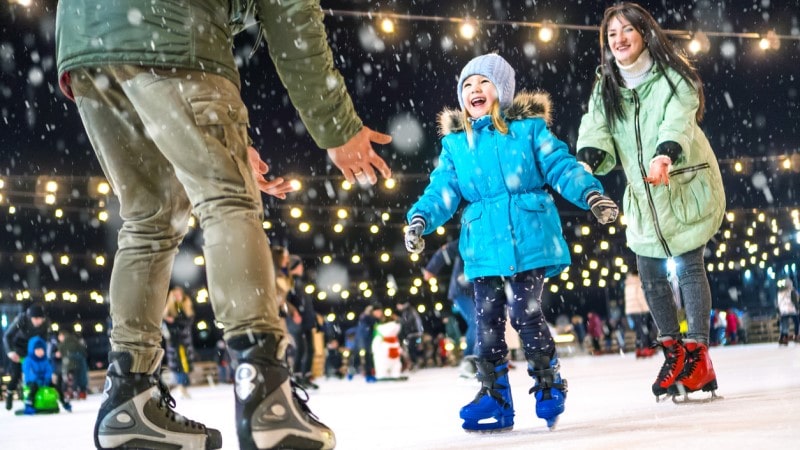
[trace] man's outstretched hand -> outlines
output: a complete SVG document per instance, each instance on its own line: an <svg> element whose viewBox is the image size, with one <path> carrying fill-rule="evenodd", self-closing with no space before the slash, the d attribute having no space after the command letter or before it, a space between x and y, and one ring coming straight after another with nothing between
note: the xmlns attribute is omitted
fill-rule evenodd
<svg viewBox="0 0 800 450"><path fill-rule="evenodd" d="M372 143L384 145L392 142L392 136L374 131L365 126L361 130L342 146L327 149L328 154L334 165L341 170L347 181L353 184L357 182L361 183L368 182L373 185L377 182L376 168L385 179L391 177L391 171L387 164L372 148Z"/></svg>
<svg viewBox="0 0 800 450"><path fill-rule="evenodd" d="M269 165L261 159L259 153L254 147L250 146L248 149L248 157L252 170L254 178L258 186L260 191L280 199L285 199L287 193L295 191L295 189L290 182L281 177L274 178L273 180L266 180L264 175L269 172Z"/></svg>

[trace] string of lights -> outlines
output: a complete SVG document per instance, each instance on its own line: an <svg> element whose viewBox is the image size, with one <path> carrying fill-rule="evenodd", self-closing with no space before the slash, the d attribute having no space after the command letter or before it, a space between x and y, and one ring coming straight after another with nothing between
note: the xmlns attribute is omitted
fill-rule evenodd
<svg viewBox="0 0 800 450"><path fill-rule="evenodd" d="M73 202L90 199L105 201L111 193L111 187L102 176L59 176L37 175L7 175L0 178L0 206L9 202L9 198L21 199L34 199L42 196L45 204L54 204L57 198L66 198ZM741 156L717 159L721 167L730 166L737 172L742 172L746 169L755 170L755 163L770 163L774 169L796 172L800 171L800 154L794 153L754 156ZM348 191L357 187L343 179L339 173L327 175L304 176L300 175L286 175L300 191L305 183L338 182L341 189ZM398 189L398 183L404 181L416 181L425 180L431 175L428 173L394 173L392 178L384 180L382 186L388 190ZM369 206L360 207L355 205L347 207L353 210L363 209L372 211L375 207ZM67 204L62 209L80 209ZM315 208L337 208L333 206L319 205ZM86 187L76 190L76 186ZM281 209L281 204L274 206ZM67 189L59 188L66 185ZM27 203L23 200L20 204Z"/></svg>
<svg viewBox="0 0 800 450"><path fill-rule="evenodd" d="M486 26L506 26L518 28L529 28L538 30L538 38L544 42L548 42L557 37L559 30L572 31L590 31L599 32L599 26L562 23L548 20L540 21L523 21L484 19L479 19L468 17L453 17L430 15L420 15L389 12L355 11L349 10L324 9L325 14L334 17L364 18L370 20L377 20L378 27L383 33L391 34L396 31L395 22L403 21L436 22L448 23L457 26L459 34L465 39L475 39L479 29ZM689 40L688 50L693 53L706 52L710 47L709 37L730 38L758 40L758 46L763 50L779 50L782 41L800 41L800 35L790 34L779 34L774 30L768 30L762 33L710 30L700 30L666 29L665 32L675 38Z"/></svg>
<svg viewBox="0 0 800 450"><path fill-rule="evenodd" d="M779 209L787 213L786 217L778 218L756 209L728 211L713 253L713 258L709 258L708 271L745 270L749 267L765 268L769 259L776 259L785 253L795 251L800 242L800 209L784 207ZM614 267L602 267L595 257L612 252L612 240L621 235L619 228L613 226L604 231L609 235L598 240L593 237L593 229L588 225L576 225L576 235L572 243L572 251L578 260L572 272L568 271L559 278L563 281L570 283L570 273L580 273L584 284L591 277L591 273L600 273L597 283L607 276L616 279L623 274L628 263L624 258L614 258ZM13 260L26 265L38 264L68 266L79 262L89 265L102 266L106 265L106 255L94 253L21 252L0 252L0 261ZM419 262L419 255L386 250L375 254L364 254L354 251L338 255L322 253L318 255L303 255L308 258L314 258L318 267L335 263L339 264L366 265L374 263L390 265L393 260L406 257L413 262ZM420 287L417 277L398 280L392 277L394 281L388 289L397 291L399 285ZM374 284L366 280L351 283L354 286L368 286ZM205 264L201 255L192 260L197 267ZM15 298L20 301L27 298L17 293ZM741 245L731 245L735 240L743 240ZM442 240L446 232L437 233ZM333 293L344 288L331 288ZM623 216L620 227L625 225Z"/></svg>

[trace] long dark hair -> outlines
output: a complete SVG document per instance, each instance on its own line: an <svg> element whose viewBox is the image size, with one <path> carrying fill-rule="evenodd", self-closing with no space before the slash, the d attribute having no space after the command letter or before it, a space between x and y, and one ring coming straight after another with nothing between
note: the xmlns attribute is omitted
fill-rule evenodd
<svg viewBox="0 0 800 450"><path fill-rule="evenodd" d="M624 118L624 113L620 93L620 87L624 85L624 81L616 65L614 57L607 43L607 34L609 22L617 16L624 17L642 36L645 46L649 51L655 65L662 71L667 67L674 69L688 82L695 88L698 94L699 104L695 118L699 123L703 116L705 103L702 82L695 68L682 51L678 51L650 13L636 3L620 3L606 9L600 28L601 76L597 81L601 84L601 91L604 111L610 128L614 127L615 122ZM665 77L673 93L676 93L676 87L669 77Z"/></svg>

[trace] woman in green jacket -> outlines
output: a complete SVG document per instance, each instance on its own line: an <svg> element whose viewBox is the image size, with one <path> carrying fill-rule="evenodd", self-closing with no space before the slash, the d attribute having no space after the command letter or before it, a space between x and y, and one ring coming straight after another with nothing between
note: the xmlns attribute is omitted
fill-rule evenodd
<svg viewBox="0 0 800 450"><path fill-rule="evenodd" d="M648 304L659 331L659 340L665 355L665 362L652 388L655 396L700 390L713 392L718 386L708 352L709 321L711 302L711 293L704 265L705 244L719 230L725 210L725 197L719 169L713 152L698 123L702 116L704 101L702 83L694 67L673 45L652 16L638 4L624 3L607 8L600 29L601 65L585 115L582 119L577 146L578 159L599 175L607 173L620 162L629 181L622 201L627 223L626 237L628 245L637 256L637 264ZM677 309L667 276L667 261L674 259L688 321L688 334L681 340Z"/></svg>

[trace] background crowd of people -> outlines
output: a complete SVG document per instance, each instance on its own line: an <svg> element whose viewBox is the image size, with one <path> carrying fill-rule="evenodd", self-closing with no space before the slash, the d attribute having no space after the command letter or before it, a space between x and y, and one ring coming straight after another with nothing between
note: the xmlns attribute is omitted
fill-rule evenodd
<svg viewBox="0 0 800 450"><path fill-rule="evenodd" d="M86 344L83 340L68 329L53 330L42 304L34 303L16 317L3 332L3 347L9 362L6 371L10 376L3 392L6 410L12 410L15 397L24 403L23 414L30 415L45 411L58 411L58 406L51 400L36 398L50 387L55 393L64 410L71 411L71 399L86 399L88 392L88 369Z"/></svg>

